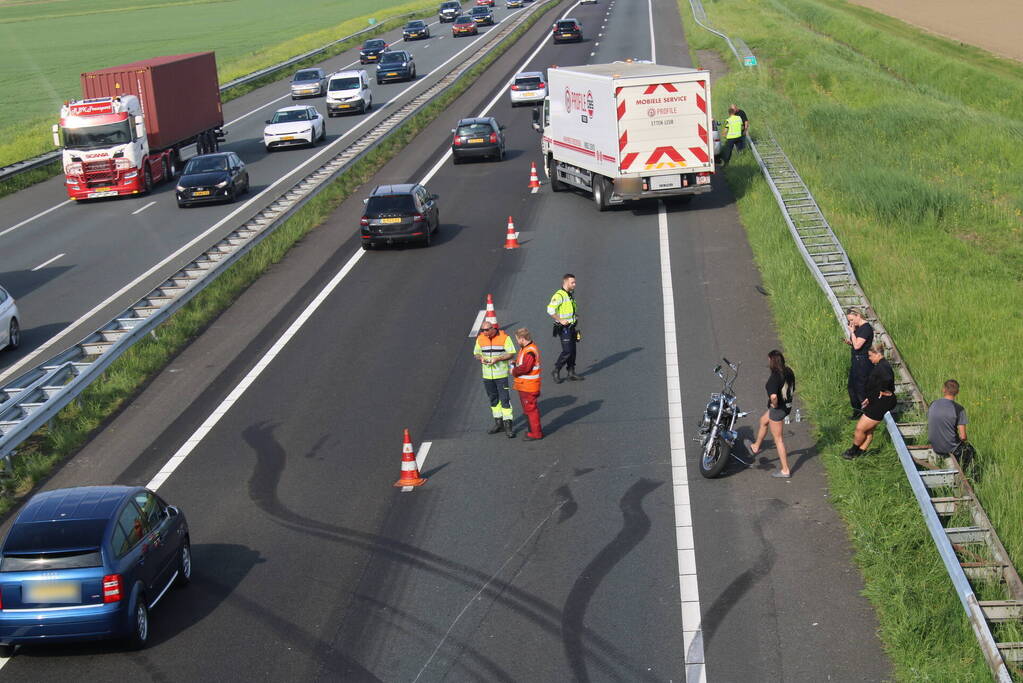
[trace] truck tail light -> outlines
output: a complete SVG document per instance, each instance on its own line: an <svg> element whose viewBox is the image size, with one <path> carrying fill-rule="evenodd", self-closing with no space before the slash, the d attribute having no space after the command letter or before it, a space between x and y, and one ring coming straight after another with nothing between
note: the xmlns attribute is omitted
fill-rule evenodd
<svg viewBox="0 0 1023 683"><path fill-rule="evenodd" d="M120 601L122 597L122 579L119 574L105 575L102 580L103 592L103 603L111 603Z"/></svg>
<svg viewBox="0 0 1023 683"><path fill-rule="evenodd" d="M490 144L491 143L496 143L498 142L498 138L496 133L491 133L489 137Z"/></svg>
<svg viewBox="0 0 1023 683"><path fill-rule="evenodd" d="M363 216L360 220L360 226L364 227L368 227L369 225L369 220L367 216Z"/></svg>

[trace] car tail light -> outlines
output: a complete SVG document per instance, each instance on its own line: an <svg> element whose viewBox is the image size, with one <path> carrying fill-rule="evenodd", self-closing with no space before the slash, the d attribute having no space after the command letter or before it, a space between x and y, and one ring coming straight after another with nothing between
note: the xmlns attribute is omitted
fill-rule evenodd
<svg viewBox="0 0 1023 683"><path fill-rule="evenodd" d="M425 217L421 214L418 213L413 215L413 222L421 222L425 220Z"/></svg>
<svg viewBox="0 0 1023 683"><path fill-rule="evenodd" d="M3 608L2 599L2 590L0 590L0 610L4 609Z"/></svg>
<svg viewBox="0 0 1023 683"><path fill-rule="evenodd" d="M519 90L519 86L517 85L512 85L511 88L512 91L517 91Z"/></svg>
<svg viewBox="0 0 1023 683"><path fill-rule="evenodd" d="M122 577L118 574L104 576L102 581L103 591L103 603L111 603L120 601L122 597Z"/></svg>
<svg viewBox="0 0 1023 683"><path fill-rule="evenodd" d="M364 216L360 219L360 226L366 227L369 226L369 221L368 217Z"/></svg>
<svg viewBox="0 0 1023 683"><path fill-rule="evenodd" d="M496 133L491 133L489 139L490 143L496 143L498 142L498 138Z"/></svg>
<svg viewBox="0 0 1023 683"><path fill-rule="evenodd" d="M462 138L457 135L455 135L453 141L453 145L456 146L461 146L462 142Z"/></svg>
<svg viewBox="0 0 1023 683"><path fill-rule="evenodd" d="M542 89L546 87L546 84L543 82L539 82L541 83L537 84L536 89Z"/></svg>

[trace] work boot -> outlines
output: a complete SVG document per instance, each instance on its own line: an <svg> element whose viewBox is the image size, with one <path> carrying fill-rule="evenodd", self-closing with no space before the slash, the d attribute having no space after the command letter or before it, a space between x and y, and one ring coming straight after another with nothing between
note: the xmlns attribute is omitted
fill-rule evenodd
<svg viewBox="0 0 1023 683"><path fill-rule="evenodd" d="M852 460L860 455L860 450L858 446L853 445L845 451L842 455L843 459Z"/></svg>
<svg viewBox="0 0 1023 683"><path fill-rule="evenodd" d="M567 379L573 381L584 381L585 378L576 374L574 368L569 368L568 371Z"/></svg>
<svg viewBox="0 0 1023 683"><path fill-rule="evenodd" d="M513 424L511 420L503 420L503 428L508 438L515 438L515 432L513 428Z"/></svg>
<svg viewBox="0 0 1023 683"><path fill-rule="evenodd" d="M504 427L502 423L502 419L498 417L499 418L494 418L494 423L493 427L488 430L487 434L496 434L502 431Z"/></svg>
<svg viewBox="0 0 1023 683"><path fill-rule="evenodd" d="M559 384L564 381L561 375L561 369L556 366L552 372L552 376L555 382Z"/></svg>

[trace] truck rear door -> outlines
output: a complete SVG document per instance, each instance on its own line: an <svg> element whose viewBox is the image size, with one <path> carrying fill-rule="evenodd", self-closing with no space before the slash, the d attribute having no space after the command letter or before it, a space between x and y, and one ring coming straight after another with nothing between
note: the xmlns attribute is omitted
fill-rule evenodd
<svg viewBox="0 0 1023 683"><path fill-rule="evenodd" d="M626 175L638 174L643 176L685 172L713 171L713 147L709 92L708 80L676 80L665 82L623 86L617 93L621 174Z"/></svg>

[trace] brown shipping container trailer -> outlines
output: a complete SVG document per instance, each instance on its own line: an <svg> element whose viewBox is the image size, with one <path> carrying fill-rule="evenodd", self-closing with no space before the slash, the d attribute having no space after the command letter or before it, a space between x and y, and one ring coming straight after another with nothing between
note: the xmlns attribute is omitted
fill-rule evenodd
<svg viewBox="0 0 1023 683"><path fill-rule="evenodd" d="M190 140L198 133L223 126L223 117L214 52L204 52L182 55L159 57L81 74L82 93L85 98L108 97L123 94L139 95L145 117L150 150L166 149Z"/></svg>

